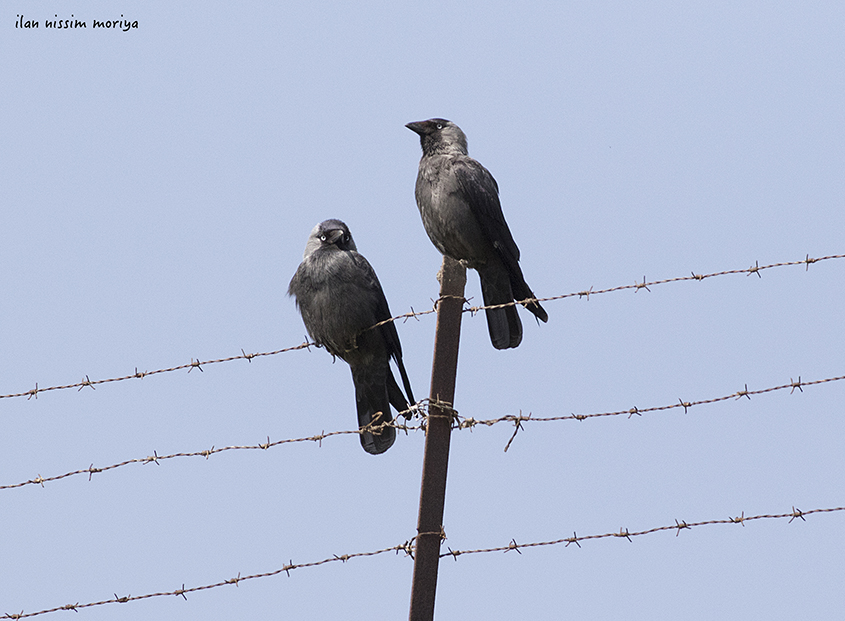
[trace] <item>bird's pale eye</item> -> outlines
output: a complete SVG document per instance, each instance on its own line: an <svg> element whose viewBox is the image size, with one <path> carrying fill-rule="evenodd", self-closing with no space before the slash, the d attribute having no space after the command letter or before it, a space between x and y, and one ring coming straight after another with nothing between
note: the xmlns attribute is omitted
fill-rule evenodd
<svg viewBox="0 0 845 621"><path fill-rule="evenodd" d="M436 127L438 130L442 130L443 129L443 125L441 123L437 123L436 126Z"/></svg>
<svg viewBox="0 0 845 621"><path fill-rule="evenodd" d="M323 233L320 237L320 240L324 242L327 241L327 236L324 234Z"/></svg>
<svg viewBox="0 0 845 621"><path fill-rule="evenodd" d="M345 234L343 238L343 240L346 244L347 243L350 241L350 236L349 234Z"/></svg>

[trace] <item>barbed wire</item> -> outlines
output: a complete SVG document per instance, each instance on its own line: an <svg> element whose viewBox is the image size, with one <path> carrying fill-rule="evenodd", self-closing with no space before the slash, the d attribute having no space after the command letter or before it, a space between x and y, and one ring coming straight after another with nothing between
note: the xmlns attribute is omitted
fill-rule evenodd
<svg viewBox="0 0 845 621"><path fill-rule="evenodd" d="M650 292L649 287L678 282L699 281L715 277L740 274L750 275L755 274L762 278L760 273L766 270L783 267L805 265L807 272L810 265L818 262L845 258L845 254L831 255L816 258L812 258L807 254L804 259L794 261L780 262L760 266L758 261L748 268L725 270L716 272L697 274L693 271L690 276L685 276L649 281L643 276L643 282L637 282L627 285L621 285L598 290L593 288L549 297L531 298L493 305L466 306L462 311L474 315L483 310L503 308L533 302L540 302L553 301L575 297L589 299L590 296L611 293L626 290L636 290L645 289ZM368 329L373 329L382 325L402 319L404 322L408 319L436 312L439 299L434 301L434 307L430 310L415 312L413 311L381 321ZM463 300L467 305L469 300Z"/></svg>
<svg viewBox="0 0 845 621"><path fill-rule="evenodd" d="M150 371L139 371L135 366L135 373L104 379L92 380L86 375L84 380L74 383L39 388L37 382L34 389L13 393L0 395L0 399L7 399L25 397L29 400L41 393L75 388L79 391L86 387L94 388L98 385L135 379L188 369L188 373L196 368L202 371L204 366L240 360L251 362L253 358L272 356L317 346L314 342L306 342L302 344L266 352L247 353L242 349L241 354L232 356L202 361L193 359L188 363ZM558 300L576 297L588 299L592 296L621 291L645 289L650 292L649 287L672 283L690 281L700 281L710 278L737 274L756 275L760 276L762 271L783 267L805 265L807 271L812 263L845 258L845 254L812 258L806 255L805 259L795 261L781 262L760 266L758 261L750 268L726 270L703 274L693 273L689 276L683 276L651 281L636 282L629 285L622 285L599 290L590 289L553 296L535 299L541 302ZM410 311L384 320L366 329L371 330L388 323L415 318L435 313L440 300L438 297L430 310L414 311L412 306ZM500 308L533 301L530 299L495 305L481 306L467 306L462 310L474 316L481 310Z"/></svg>
<svg viewBox="0 0 845 621"><path fill-rule="evenodd" d="M424 420L417 426L392 421L383 423L372 423L358 429L351 430L323 431L319 434L303 437L283 439L271 442L268 435L266 442L250 445L234 445L219 447L213 446L209 449L190 452L184 452L162 455L158 455L156 451L151 455L145 457L128 459L121 462L102 467L96 467L92 464L88 467L48 477L43 477L39 474L33 479L14 484L0 485L0 490L20 488L30 485L40 485L44 488L44 483L53 482L75 476L87 474L90 482L94 474L105 472L133 464L145 464L154 463L160 466L160 462L178 458L201 457L207 459L213 455L236 450L265 450L282 445L309 442L316 442L320 447L324 439L336 436L347 435L361 435L365 433L381 433L387 426L409 431L425 428ZM426 399L397 414L408 417L418 414L424 418L423 409Z"/></svg>
<svg viewBox="0 0 845 621"><path fill-rule="evenodd" d="M212 455L235 450L264 450L284 444L308 442L316 442L321 443L323 439L333 436L351 434L360 435L364 430L344 430L340 431L322 432L321 434L307 437L280 440L271 442L268 435L267 442L254 445L236 445L220 447L213 446L209 449L191 452L183 452L164 455L159 455L154 451L152 455L141 458L134 458L103 467L95 467L92 463L89 467L49 477L43 477L39 474L33 479L19 483L0 486L0 490L18 488L39 483L43 487L44 483L56 481L79 475L89 474L89 482L93 475L132 464L145 464L154 463L160 466L160 462L176 458L203 457L207 459ZM366 430L373 431L369 426ZM379 427L385 427L382 423Z"/></svg>
<svg viewBox="0 0 845 621"><path fill-rule="evenodd" d="M599 290L590 289L551 297L531 299L503 304L496 305L472 307L464 309L464 312L475 313L480 310L501 308L524 302L537 301L541 302L576 297L589 299L590 296L628 290L638 291L643 288L650 292L649 287L672 283L690 281L702 281L710 278L730 275L743 274L750 275L755 274L762 279L761 272L766 270L783 267L805 265L807 272L811 264L823 261L845 258L845 254L823 256L818 258L812 258L807 254L805 259L795 261L781 262L760 266L756 260L754 265L748 268L727 270L709 273L699 274L692 272L690 276L674 277L652 281L648 281L643 276L643 282L635 282L629 285L622 285Z"/></svg>
<svg viewBox="0 0 845 621"><path fill-rule="evenodd" d="M87 474L90 482L93 475L133 464L160 464L160 462L177 458L202 457L207 459L216 454L239 450L265 450L287 444L314 442L321 446L324 439L344 435L359 435L366 432L379 433L387 426L406 432L424 430L429 417L428 408L431 404L428 398L397 414L397 419L386 423L373 424L353 430L322 431L311 436L283 439L271 442L268 435L266 442L250 445L237 445L218 447L197 451L158 455L156 451L147 457L129 459L103 467L95 467L93 463L89 467L43 478L39 473L35 478L12 484L0 485L0 490L12 489L58 481L67 478ZM594 418L627 415L629 419L635 415L683 408L685 414L692 407L739 399L789 389L791 394L798 390L802 393L804 388L845 380L845 375L815 380L802 381L801 377L788 383L756 390L749 390L746 383L744 389L730 394L696 401L686 401L679 399L677 403L643 408L634 407L629 409L583 414L574 414L546 417L536 417L531 414L507 415L490 419L478 419L462 416L448 404L438 403L440 407L451 411L454 429L471 429L479 425L488 427L509 421L515 425L513 434L503 450L507 451L525 422L554 422L568 420L584 420ZM421 420L417 425L399 421L399 416L406 418L417 417Z"/></svg>
<svg viewBox="0 0 845 621"><path fill-rule="evenodd" d="M447 548L448 552L441 553L441 558L451 556L456 560L459 555L516 551L521 554L520 549L564 544L568 547L572 543L580 548L580 542L609 538L624 538L630 541L632 537L641 536L667 531L676 531L676 538L682 530L711 525L739 524L744 526L745 522L767 519L782 519L789 518L789 523L798 518L805 522L805 516L814 514L838 512L845 511L845 507L824 508L802 511L792 506L792 511L778 514L764 514L749 516L745 516L744 512L736 517L695 522L680 521L676 519L674 524L655 527L638 531L631 531L623 527L617 532L579 536L574 532L572 536L553 540L527 543L518 543L513 538L507 545L495 547L467 550L453 550Z"/></svg>
<svg viewBox="0 0 845 621"><path fill-rule="evenodd" d="M6 613L0 619L19 619L28 618L65 610L77 612L81 609L117 603L126 603L159 597L174 596L181 597L187 601L187 594L198 592L231 585L238 586L240 582L276 576L284 573L289 576L291 571L338 562L344 563L355 558L376 556L389 552L407 551L411 545L410 541L405 544L368 552L361 552L341 555L312 562L295 564L291 561L287 564L277 569L262 573L257 573L243 576L239 573L236 577L209 584L192 587L185 587L184 583L180 588L169 591L134 595L119 596L115 593L113 598L93 602L68 604L34 612Z"/></svg>
<svg viewBox="0 0 845 621"><path fill-rule="evenodd" d="M396 554L404 552L406 557L414 558L416 537L401 544L372 551L337 555L312 562L296 564L292 561L274 570L246 575L239 573L236 577L194 587L186 587L184 583L178 588L172 590L138 595L119 596L115 593L113 598L85 603L72 603L32 612L5 613L0 619L18 620L60 611L78 611L82 609L111 604L126 603L161 597L181 597L186 601L189 594L232 585L237 587L240 582L278 576L284 573L289 576L291 571L339 562L344 564L351 559L377 556L392 552ZM664 525L633 532L623 527L617 532L578 536L574 531L572 536L546 541L519 543L514 539L502 546L463 550L453 550L447 546L447 551L440 554L441 558L451 556L456 562L459 556L478 554L515 551L521 555L523 549L546 546L575 544L579 549L582 542L610 538L624 538L631 542L633 537L643 536L668 531L676 531L676 538L681 531L705 526L738 524L744 527L746 522L762 520L777 520L788 519L790 524L797 519L804 521L810 515L845 511L845 506L829 508L819 508L802 511L793 505L791 511L777 514L763 514L748 516L743 511L739 516L695 522L689 522L675 519L674 524ZM441 543L447 539L445 533L440 531Z"/></svg>
<svg viewBox="0 0 845 621"><path fill-rule="evenodd" d="M279 354L308 348L317 344L311 342L304 342L302 344L272 351L247 354L242 348L242 354L221 358L202 361L191 359L190 363L149 371L138 371L137 366L133 374L97 380L90 380L87 374L84 380L76 383L39 388L37 382L34 389L27 391L12 394L0 395L0 399L4 399L20 397L37 398L38 393L76 388L80 391L87 386L93 389L97 385L134 379L141 379L145 377L187 369L189 373L195 368L203 371L202 366L205 366L237 360L246 360L250 363L253 358L272 356Z"/></svg>
<svg viewBox="0 0 845 621"><path fill-rule="evenodd" d="M800 375L796 381L791 378L789 383L757 390L749 390L746 383L744 389L727 395L695 401L686 401L679 399L677 403L644 408L633 407L629 409L585 414L572 414L548 417L535 417L531 414L525 415L507 415L497 418L482 420L469 417L455 416L455 426L462 429L467 428L471 429L478 425L489 426L504 422L513 422L515 426L513 434L504 449L508 450L516 435L522 428L522 422L551 422L567 420L576 420L581 421L592 418L627 415L629 419L635 415L641 416L645 413L664 411L681 408L687 413L692 407L717 403L729 400L738 400L744 397L750 400L752 395L759 395L789 389L791 395L797 389L803 393L803 388L833 382L845 380L845 375L803 382Z"/></svg>

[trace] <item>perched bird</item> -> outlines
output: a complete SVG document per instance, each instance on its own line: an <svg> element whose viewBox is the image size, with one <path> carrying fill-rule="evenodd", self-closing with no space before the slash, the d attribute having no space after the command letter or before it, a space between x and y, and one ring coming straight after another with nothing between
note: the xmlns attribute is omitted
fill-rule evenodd
<svg viewBox="0 0 845 621"><path fill-rule="evenodd" d="M390 404L399 412L409 409L408 401L415 402L403 362L400 342L394 322L388 322L375 328L371 327L391 317L387 301L375 272L367 260L359 253L346 224L331 218L315 226L309 235L302 262L289 284L288 295L294 296L309 336L320 346L349 364L354 382L359 427L392 421ZM364 450L372 454L380 454L390 448L395 441L396 431L394 427L385 427L379 432L364 431L360 437ZM391 371L388 360L392 357L398 367L408 399L404 396Z"/></svg>
<svg viewBox="0 0 845 621"><path fill-rule="evenodd" d="M480 278L484 306L506 304L536 297L526 283L519 264L519 250L506 223L499 200L497 183L487 169L468 155L466 136L458 126L445 119L435 118L425 121L407 123L407 127L420 136L422 152L415 189L415 196L425 230L435 246L440 252L478 271ZM522 340L522 325L515 306L485 310L492 344L497 349L516 348ZM537 300L522 304L541 321L547 322L548 316Z"/></svg>

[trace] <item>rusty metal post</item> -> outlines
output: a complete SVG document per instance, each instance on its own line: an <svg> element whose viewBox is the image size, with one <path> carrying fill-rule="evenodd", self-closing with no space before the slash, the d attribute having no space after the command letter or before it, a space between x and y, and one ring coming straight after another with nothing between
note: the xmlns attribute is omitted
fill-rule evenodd
<svg viewBox="0 0 845 621"><path fill-rule="evenodd" d="M461 323L466 277L466 269L456 261L445 256L438 277L441 285L438 307L429 405L423 467L409 620L414 621L433 621L444 508L452 419Z"/></svg>

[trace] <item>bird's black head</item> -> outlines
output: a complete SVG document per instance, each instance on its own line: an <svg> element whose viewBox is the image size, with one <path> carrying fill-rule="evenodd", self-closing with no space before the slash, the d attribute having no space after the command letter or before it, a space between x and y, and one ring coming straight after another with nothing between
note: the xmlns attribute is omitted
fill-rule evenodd
<svg viewBox="0 0 845 621"><path fill-rule="evenodd" d="M309 236L304 255L306 258L315 251L319 249L335 249L347 251L357 251L356 245L346 224L340 220L334 219L330 219L317 224L312 230Z"/></svg>
<svg viewBox="0 0 845 621"><path fill-rule="evenodd" d="M429 120L409 123L405 125L420 136L421 144L424 155L442 154L458 152L464 155L468 153L466 136L460 128L449 120L438 118L433 118Z"/></svg>

